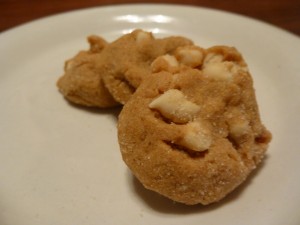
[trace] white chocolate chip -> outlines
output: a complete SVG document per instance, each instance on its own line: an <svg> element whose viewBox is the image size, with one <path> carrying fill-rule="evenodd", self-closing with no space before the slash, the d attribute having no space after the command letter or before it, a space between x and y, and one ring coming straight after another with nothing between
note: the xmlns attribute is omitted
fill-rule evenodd
<svg viewBox="0 0 300 225"><path fill-rule="evenodd" d="M201 107L192 102L187 100L185 96L184 96L182 92L176 89L170 89L160 96L152 101L149 105L150 108L158 110L164 117L176 123L186 123L194 119L195 115L199 112L200 108Z"/></svg>
<svg viewBox="0 0 300 225"><path fill-rule="evenodd" d="M79 66L84 63L82 60L77 60L73 58L74 59L67 60L65 63L65 68L64 66L65 71L68 71L73 69Z"/></svg>
<svg viewBox="0 0 300 225"><path fill-rule="evenodd" d="M178 62L176 58L173 56L169 55L165 55L161 57L172 67L174 67L178 66Z"/></svg>
<svg viewBox="0 0 300 225"><path fill-rule="evenodd" d="M250 128L249 122L241 112L240 112L236 110L233 111L234 115L232 118L230 118L228 122L229 126L229 132L230 136L234 138L238 138L248 132Z"/></svg>
<svg viewBox="0 0 300 225"><path fill-rule="evenodd" d="M137 34L136 39L137 43L140 43L147 40L151 40L152 38L152 37L151 33L143 31L139 31Z"/></svg>
<svg viewBox="0 0 300 225"><path fill-rule="evenodd" d="M160 56L153 61L151 65L152 71L153 72L158 72L163 71L174 72L179 68L179 64L176 58L173 56L166 54L167 55Z"/></svg>
<svg viewBox="0 0 300 225"><path fill-rule="evenodd" d="M208 53L205 58L204 61L204 63L203 63L205 67L207 64L214 63L218 63L223 61L224 59L223 55L219 54L212 53Z"/></svg>
<svg viewBox="0 0 300 225"><path fill-rule="evenodd" d="M207 76L216 80L229 80L231 79L233 75L241 73L248 72L248 69L246 65L244 66L238 64L238 63L230 61L224 61L224 58L222 54L208 53L204 60L203 67L203 73L207 75Z"/></svg>
<svg viewBox="0 0 300 225"><path fill-rule="evenodd" d="M229 80L232 78L232 74L231 69L233 63L229 62L218 62L216 63L210 63L206 65L203 69L203 74L207 76L216 80Z"/></svg>
<svg viewBox="0 0 300 225"><path fill-rule="evenodd" d="M241 110L237 108L233 108L229 114L227 115L229 128L229 132L230 136L234 138L238 138L243 135L247 133L250 129L249 121L247 119L244 113L240 111Z"/></svg>
<svg viewBox="0 0 300 225"><path fill-rule="evenodd" d="M248 65L242 66L235 63L234 64L231 69L231 72L234 74L244 73L247 72L245 73L249 72L249 70L247 66Z"/></svg>
<svg viewBox="0 0 300 225"><path fill-rule="evenodd" d="M237 121L237 120L229 124L229 131L230 135L236 138L242 136L244 134L246 134L250 127L249 126L249 122L245 120L241 120Z"/></svg>
<svg viewBox="0 0 300 225"><path fill-rule="evenodd" d="M175 51L175 55L179 62L187 66L195 68L201 65L203 60L203 52L201 48L194 46L188 46L186 47L178 48L176 52Z"/></svg>
<svg viewBox="0 0 300 225"><path fill-rule="evenodd" d="M75 66L75 62L74 64L73 60L68 60L67 62L66 60L65 67L65 71L68 71L74 68Z"/></svg>
<svg viewBox="0 0 300 225"><path fill-rule="evenodd" d="M211 136L208 130L203 126L202 126L200 122L192 122L187 124L184 130L184 134L183 138L179 140L176 144L177 144L191 150L195 151L199 151L199 152L207 150L211 146L212 140Z"/></svg>
<svg viewBox="0 0 300 225"><path fill-rule="evenodd" d="M248 70L247 66L241 66L238 64L234 62L228 61L223 61L225 62L212 63L206 64L206 65L203 69L203 74L207 76L216 80L225 80L229 81L235 75L241 73L248 72Z"/></svg>

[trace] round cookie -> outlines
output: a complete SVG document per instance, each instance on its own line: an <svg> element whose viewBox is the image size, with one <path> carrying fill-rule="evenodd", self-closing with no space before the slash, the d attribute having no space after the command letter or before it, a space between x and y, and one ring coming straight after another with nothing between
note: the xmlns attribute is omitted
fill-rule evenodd
<svg viewBox="0 0 300 225"><path fill-rule="evenodd" d="M151 73L150 65L154 59L161 55L173 52L177 47L182 46L190 45L193 43L188 39L183 37L175 36L159 39L153 37L152 33L137 29L130 33L123 36L111 43L108 47L104 49L102 53L98 58L97 70L102 75L105 85L116 101L120 102L122 104L126 103L145 77Z"/></svg>
<svg viewBox="0 0 300 225"><path fill-rule="evenodd" d="M87 51L81 51L75 56L71 59L65 62L64 75L58 80L57 85L60 92L64 95L66 99L73 103L86 106L90 106L103 108L115 106L119 104L114 99L104 85L102 80L99 75L96 69L96 56L102 52L102 51L107 45L106 41L101 38L97 36L90 36L88 39L91 48Z"/></svg>
<svg viewBox="0 0 300 225"><path fill-rule="evenodd" d="M159 72L147 77L132 96L119 115L118 130L118 139L123 159L133 173L145 187L161 194L175 201L190 205L201 203L205 205L219 201L241 184L263 159L269 143L271 139L271 135L261 123L255 96L252 79L247 69L246 64L236 49L223 46L219 46L205 50L198 50L204 54L195 61L201 61L193 68L187 66L179 56L175 54L178 65L173 67L157 66ZM156 65L166 65L163 63L159 63ZM172 62L172 60L166 60L165 62Z"/></svg>

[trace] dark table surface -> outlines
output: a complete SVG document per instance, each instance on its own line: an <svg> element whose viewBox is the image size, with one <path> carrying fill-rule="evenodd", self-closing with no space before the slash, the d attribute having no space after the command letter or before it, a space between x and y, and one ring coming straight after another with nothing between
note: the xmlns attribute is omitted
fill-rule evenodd
<svg viewBox="0 0 300 225"><path fill-rule="evenodd" d="M100 0L0 0L0 32L4 31L8 29L39 18L59 13L77 9L100 6L117 4L132 3L172 3L189 5L219 9L244 15L261 20L274 25L280 27L297 35L300 36L300 0L171 0L159 1L155 0L149 1L142 1Z"/></svg>

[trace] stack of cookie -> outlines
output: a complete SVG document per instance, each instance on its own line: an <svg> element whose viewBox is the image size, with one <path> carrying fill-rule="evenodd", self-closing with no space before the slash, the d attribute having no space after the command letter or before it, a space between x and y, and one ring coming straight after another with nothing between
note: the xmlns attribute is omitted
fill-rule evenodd
<svg viewBox="0 0 300 225"><path fill-rule="evenodd" d="M191 205L200 203L204 205L219 201L241 184L263 159L272 135L261 123L252 80L246 64L240 53L234 47L218 46L206 49L194 45L189 39L182 37L170 37L156 40L152 34L141 30L136 30L109 44L100 37L95 36L89 37L90 50L81 52L65 64L65 73L57 82L59 89L68 100L81 105L101 107L110 107L120 104L124 106L119 116L118 129L119 143L124 162L145 187L178 202Z"/></svg>

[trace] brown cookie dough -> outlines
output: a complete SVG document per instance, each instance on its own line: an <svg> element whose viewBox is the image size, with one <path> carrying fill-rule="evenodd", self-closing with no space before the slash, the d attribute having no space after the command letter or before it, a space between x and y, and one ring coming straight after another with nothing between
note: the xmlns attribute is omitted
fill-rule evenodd
<svg viewBox="0 0 300 225"><path fill-rule="evenodd" d="M76 56L66 62L64 68L65 74L58 80L57 85L60 92L64 95L66 99L73 103L86 106L90 106L103 108L110 107L114 106L118 104L111 95L107 89L104 85L102 80L96 68L96 56L101 53L104 48L108 45L105 40L97 36L90 36L88 39L91 48L87 51L83 51L79 52Z"/></svg>
<svg viewBox="0 0 300 225"><path fill-rule="evenodd" d="M103 50L102 54L98 56L97 65L97 69L102 76L106 87L115 99L122 104L126 103L145 77L151 73L150 65L154 59L161 55L173 52L177 47L182 46L190 45L193 43L188 39L183 37L175 36L159 39L153 37L152 33L137 29L130 33L123 36L111 43L108 47Z"/></svg>
<svg viewBox="0 0 300 225"><path fill-rule="evenodd" d="M108 44L102 38L95 36L90 36L89 41L91 46L89 51L82 51L73 58L69 60L65 63L65 74L58 80L57 85L61 93L71 102L87 106L93 106L102 108L114 106L120 103L125 104L135 90L140 84L144 77L151 73L150 65L155 58L166 53L170 53L180 46L191 45L192 43L189 39L182 37L175 36L159 39L155 39L151 33L138 29L131 33L124 35L113 42Z"/></svg>
<svg viewBox="0 0 300 225"><path fill-rule="evenodd" d="M242 56L233 48L222 46L218 46L208 49L196 48L198 52L189 53L184 57L177 53L170 56L173 60L160 59L152 65L157 72L147 77L133 95L120 113L118 125L118 139L123 159L133 173L145 187L161 194L175 201L191 205L200 203L204 205L219 201L241 184L263 159L272 135L261 123L252 80ZM190 57L194 60L184 61ZM192 56L188 54L196 54L197 57Z"/></svg>

